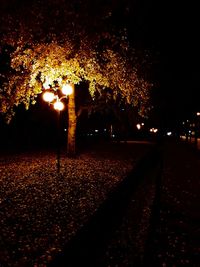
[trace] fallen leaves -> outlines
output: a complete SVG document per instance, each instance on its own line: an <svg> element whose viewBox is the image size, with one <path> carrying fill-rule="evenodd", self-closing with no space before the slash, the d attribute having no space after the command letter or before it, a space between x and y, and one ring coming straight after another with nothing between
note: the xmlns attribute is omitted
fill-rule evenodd
<svg viewBox="0 0 200 267"><path fill-rule="evenodd" d="M93 157L87 154L75 159L61 157L61 170L59 176L56 172L56 164L55 155L49 154L16 155L10 158L1 159L0 164L0 237L0 260L1 266L11 267L26 266L46 266L47 262L51 261L55 254L61 251L63 246L77 231L86 222L107 196L127 174L132 168L132 158L123 160L118 159L98 158Z"/></svg>

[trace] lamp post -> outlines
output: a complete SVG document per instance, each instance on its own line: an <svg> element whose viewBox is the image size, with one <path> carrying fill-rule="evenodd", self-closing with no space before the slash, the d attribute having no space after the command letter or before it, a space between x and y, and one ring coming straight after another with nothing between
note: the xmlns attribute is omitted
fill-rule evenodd
<svg viewBox="0 0 200 267"><path fill-rule="evenodd" d="M198 148L198 136L199 124L200 112L196 112L195 128L195 143L197 150Z"/></svg>
<svg viewBox="0 0 200 267"><path fill-rule="evenodd" d="M64 108L65 107L63 101L62 103L62 99L69 97L67 96L73 93L73 89L70 83L66 83L61 86L63 87L57 87L59 86L53 87L51 85L47 84L44 83L43 85L44 89L43 98L44 101L49 103L49 105L52 104L54 108L57 112L57 160L56 164L57 168L57 173L60 173L60 113Z"/></svg>

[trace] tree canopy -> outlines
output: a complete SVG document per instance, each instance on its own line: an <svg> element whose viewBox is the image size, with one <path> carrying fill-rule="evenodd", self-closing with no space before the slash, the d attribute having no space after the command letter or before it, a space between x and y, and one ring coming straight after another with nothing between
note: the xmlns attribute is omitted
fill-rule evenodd
<svg viewBox="0 0 200 267"><path fill-rule="evenodd" d="M101 94L109 88L113 99L120 99L124 102L136 107L142 116L149 110L149 100L151 83L144 78L138 71L138 66L142 66L143 62L138 62L137 52L130 48L127 38L126 31L123 27L113 25L112 20L113 5L96 5L90 1L68 1L62 0L56 1L52 0L50 1L33 1L32 4L26 5L25 4L17 6L17 12L10 7L6 7L2 15L0 32L2 33L1 47L10 57L10 68L1 72L0 105L0 110L10 118L15 107L22 103L28 108L30 104L35 102L37 95L41 93L44 84L62 83L67 80L77 85L83 81L88 83L89 92L95 101L95 92Z"/></svg>

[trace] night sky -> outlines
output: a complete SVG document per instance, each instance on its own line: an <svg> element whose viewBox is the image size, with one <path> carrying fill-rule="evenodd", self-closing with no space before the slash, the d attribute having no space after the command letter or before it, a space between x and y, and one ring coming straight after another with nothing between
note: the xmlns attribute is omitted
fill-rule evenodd
<svg viewBox="0 0 200 267"><path fill-rule="evenodd" d="M138 39L157 54L158 58L158 63L154 70L160 85L155 95L157 118L164 123L171 125L176 125L180 120L192 117L200 108L200 94L198 78L198 74L200 70L199 64L200 56L200 50L199 52L200 43L198 33L199 17L197 13L198 9L194 3L188 2L187 4L180 1L160 1L154 0L141 2L140 7L135 19L137 23L133 26L132 34L137 33L136 39Z"/></svg>

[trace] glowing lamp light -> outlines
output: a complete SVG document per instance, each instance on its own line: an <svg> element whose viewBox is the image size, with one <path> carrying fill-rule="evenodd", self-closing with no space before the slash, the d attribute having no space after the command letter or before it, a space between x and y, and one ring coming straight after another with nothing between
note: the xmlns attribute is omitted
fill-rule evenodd
<svg viewBox="0 0 200 267"><path fill-rule="evenodd" d="M54 100L55 96L53 92L45 92L43 95L43 97L44 101L48 102L52 102Z"/></svg>
<svg viewBox="0 0 200 267"><path fill-rule="evenodd" d="M141 129L141 125L139 124L136 125L136 126L139 131Z"/></svg>
<svg viewBox="0 0 200 267"><path fill-rule="evenodd" d="M200 116L200 112L197 112L197 116Z"/></svg>
<svg viewBox="0 0 200 267"><path fill-rule="evenodd" d="M65 95L69 95L73 93L73 89L71 85L69 84L64 84L62 87L62 93Z"/></svg>
<svg viewBox="0 0 200 267"><path fill-rule="evenodd" d="M156 128L152 128L151 127L150 132L157 133L158 131L158 129Z"/></svg>
<svg viewBox="0 0 200 267"><path fill-rule="evenodd" d="M55 102L54 105L54 109L60 111L64 109L64 104L60 101L59 100Z"/></svg>

